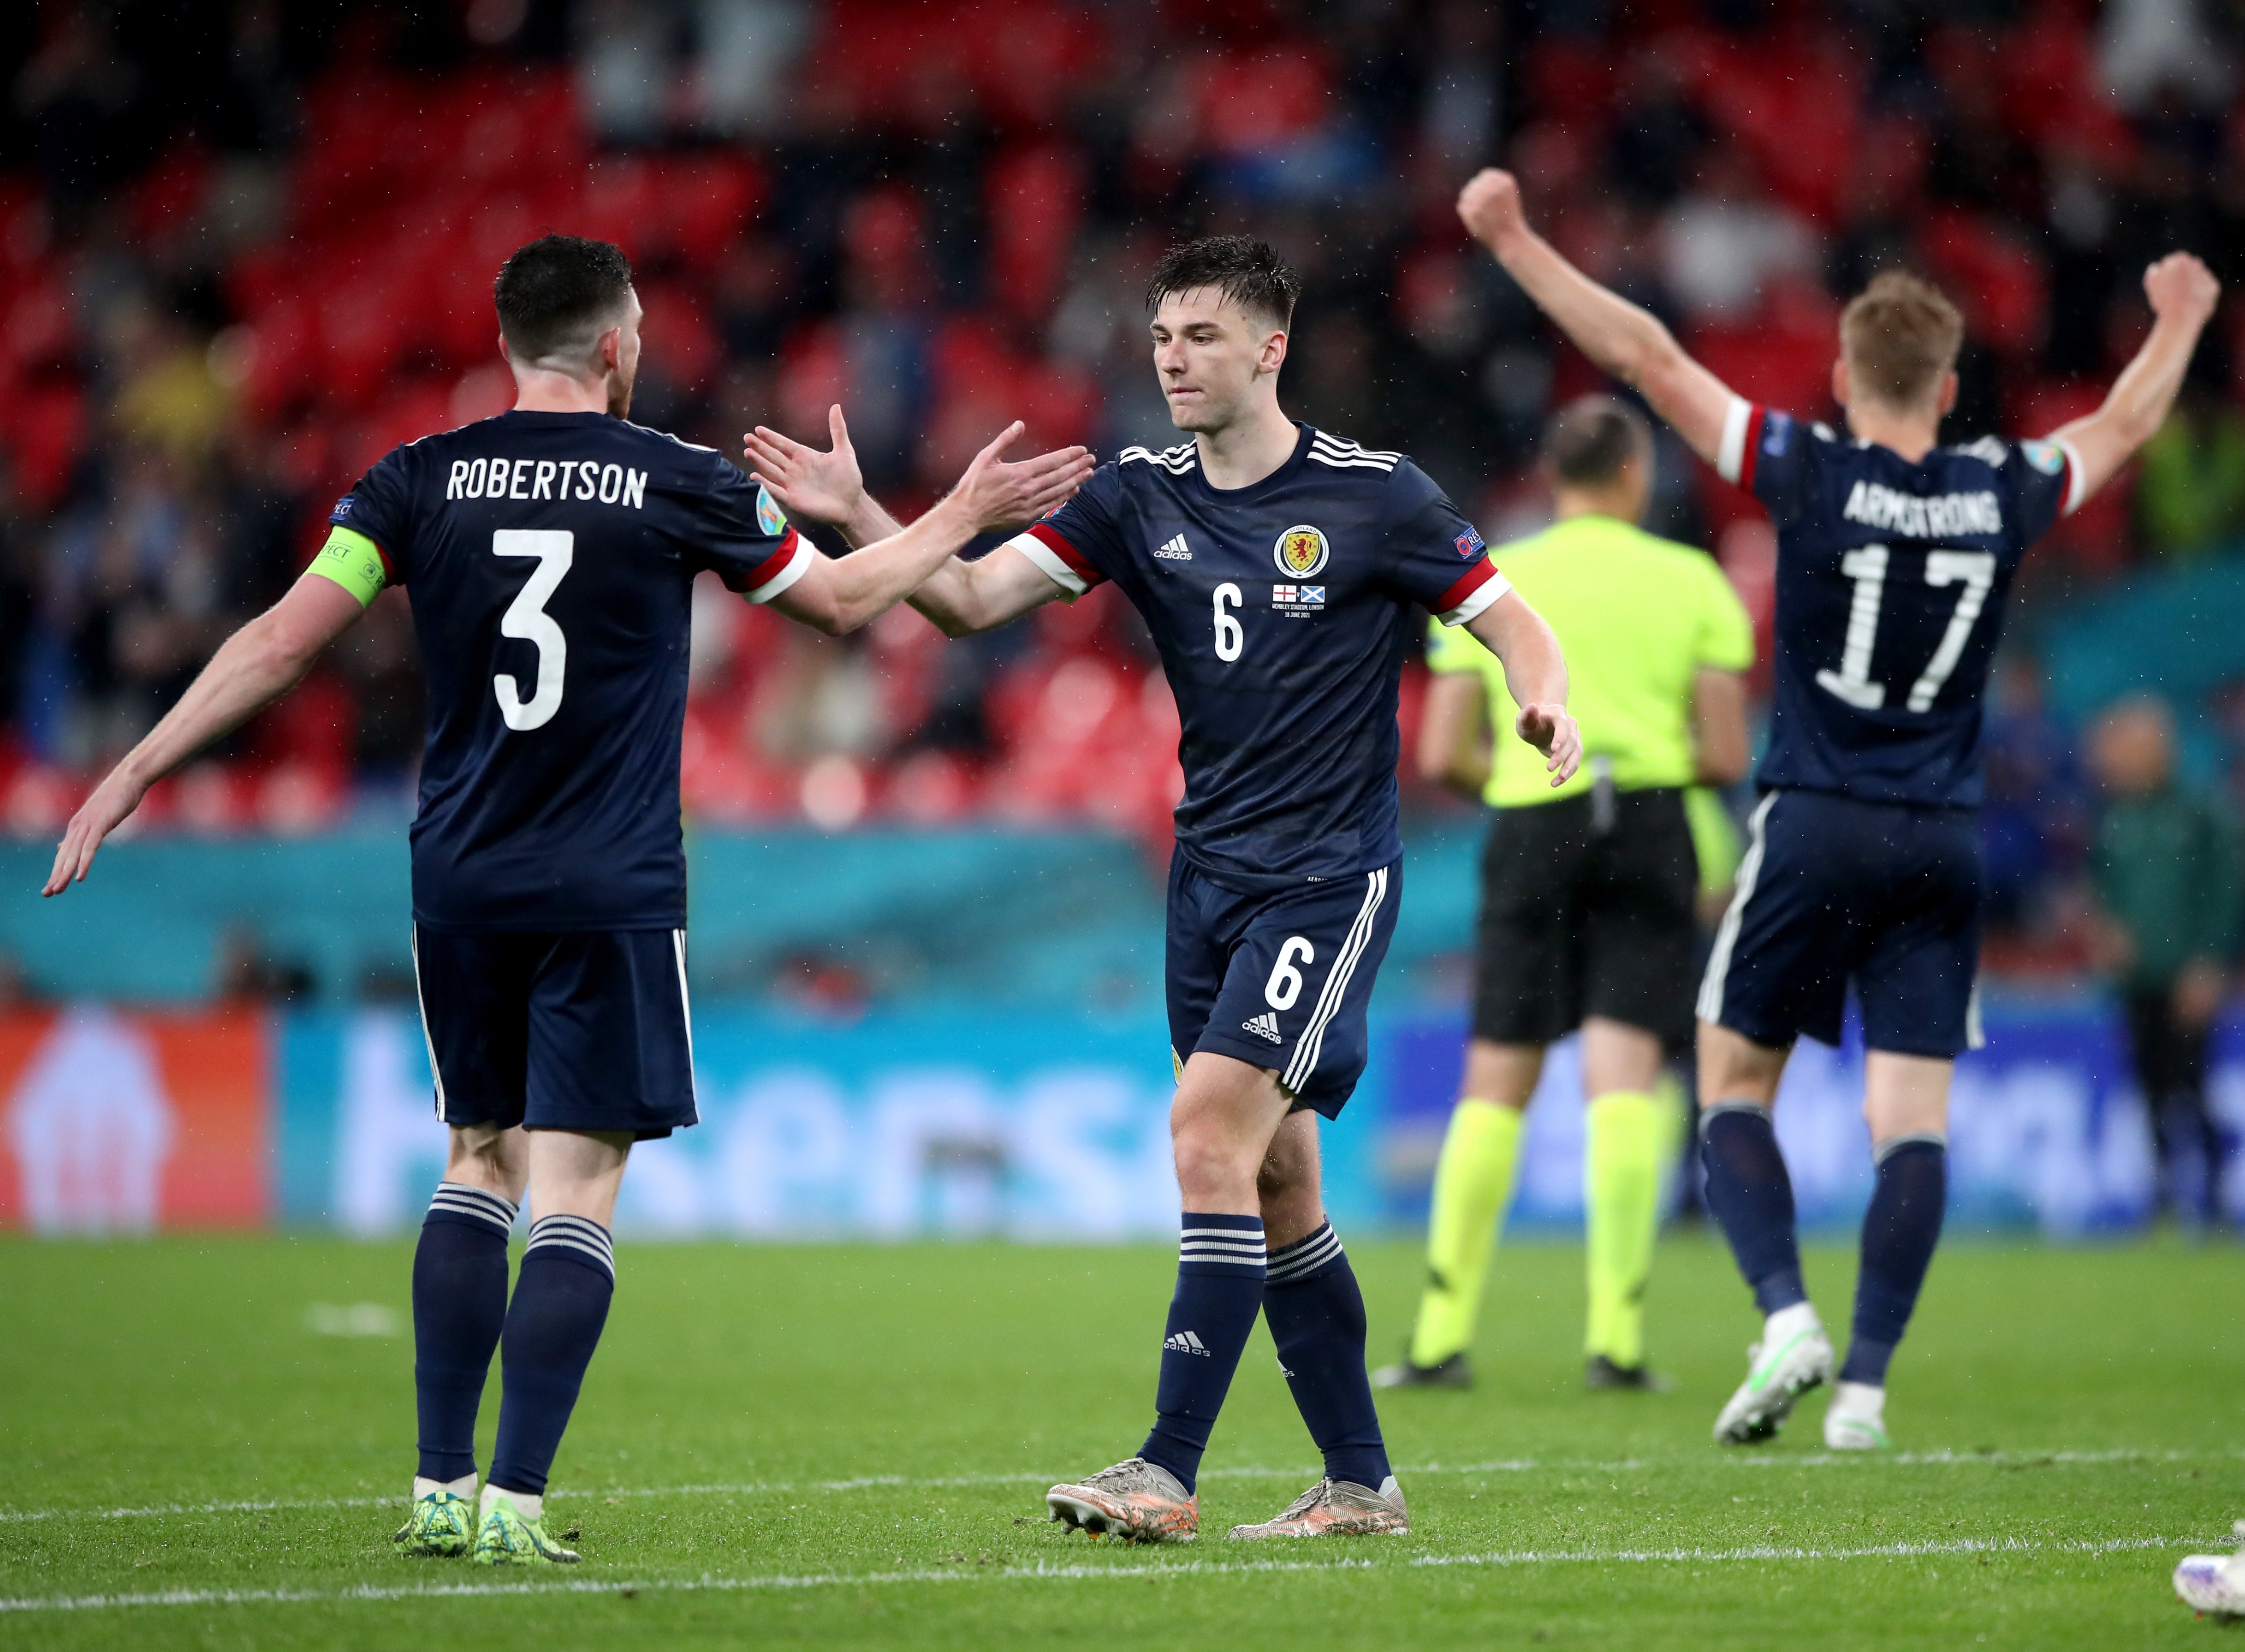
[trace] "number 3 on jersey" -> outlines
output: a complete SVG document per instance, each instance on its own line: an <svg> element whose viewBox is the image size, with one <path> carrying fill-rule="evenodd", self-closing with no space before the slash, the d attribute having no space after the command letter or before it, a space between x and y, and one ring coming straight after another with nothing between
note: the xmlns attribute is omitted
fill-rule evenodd
<svg viewBox="0 0 2245 1652"><path fill-rule="evenodd" d="M1855 584L1840 670L1821 670L1815 675L1818 684L1859 710L1878 710L1884 704L1888 685L1869 678L1891 553L1886 545L1873 544L1848 552L1841 560L1841 572ZM1996 578L1997 559L1986 552L1929 551L1923 577L1930 587L1961 586L1955 608L1936 650L1910 690L1905 705L1911 712L1926 712L1955 669Z"/></svg>
<svg viewBox="0 0 2245 1652"><path fill-rule="evenodd" d="M507 727L517 731L532 731L551 721L563 700L566 660L566 637L545 607L573 563L573 534L567 530L495 530L492 551L499 557L535 557L539 564L501 619L502 636L532 642L537 649L537 675L528 702L523 700L518 678L508 672L493 677L493 689Z"/></svg>

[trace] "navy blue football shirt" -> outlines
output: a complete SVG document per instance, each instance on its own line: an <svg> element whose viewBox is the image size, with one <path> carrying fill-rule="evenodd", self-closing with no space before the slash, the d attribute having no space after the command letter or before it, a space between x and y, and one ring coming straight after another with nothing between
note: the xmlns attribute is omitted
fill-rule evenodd
<svg viewBox="0 0 2245 1652"><path fill-rule="evenodd" d="M1302 425L1292 456L1270 476L1245 488L1222 490L1207 482L1190 442L1159 452L1128 447L1053 515L1010 541L1073 596L1111 579L1145 617L1179 705L1185 794L1175 815L1178 847L1187 860L1216 882L1251 894L1364 873L1399 858L1397 680L1416 631L1414 604L1455 625L1475 617L1510 588L1490 561L1481 535L1418 466L1399 453L1373 451Z"/></svg>
<svg viewBox="0 0 2245 1652"><path fill-rule="evenodd" d="M2026 548L2079 500L2080 464L2065 443L1989 439L1929 452L1920 461L1739 399L1731 409L1718 459L1720 473L1752 491L1767 507L1778 534L1773 708L1768 744L1756 777L1762 788L1797 787L1876 801L1970 808L1982 801L1982 713L2006 595Z"/></svg>
<svg viewBox="0 0 2245 1652"><path fill-rule="evenodd" d="M770 601L796 581L816 554L762 492L718 453L603 414L512 411L397 448L369 471L332 514L336 532L314 566L369 600L383 582L402 583L410 597L429 692L427 738L412 843L415 921L436 927L522 931L682 928L687 917L679 782L692 580L706 568L754 601Z"/></svg>

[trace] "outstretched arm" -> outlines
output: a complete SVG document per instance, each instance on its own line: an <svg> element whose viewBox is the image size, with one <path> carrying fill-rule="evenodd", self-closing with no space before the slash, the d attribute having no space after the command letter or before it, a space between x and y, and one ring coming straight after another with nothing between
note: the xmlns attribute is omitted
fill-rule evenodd
<svg viewBox="0 0 2245 1652"><path fill-rule="evenodd" d="M903 532L892 516L866 492L842 411L838 405L830 408L831 449L823 452L761 425L743 438L751 474L790 515L836 526L853 545L865 546ZM953 638L991 629L1066 594L1059 585L1021 554L1001 548L971 564L951 555L908 596L912 605ZM1000 482L1012 485L1022 494L1018 513L992 526L1013 526L1036 520L1064 502L1089 473L1094 462L1085 448L1072 446L1013 466L993 461Z"/></svg>
<svg viewBox="0 0 2245 1652"><path fill-rule="evenodd" d="M1017 420L977 456L953 492L915 522L838 559L815 558L804 574L771 602L789 616L832 636L856 629L924 584L977 534L1035 520L1065 501L1091 472L1092 458L1082 448L1062 450L1015 465L1004 464L998 457L1024 428ZM860 507L851 515L862 529L874 520Z"/></svg>
<svg viewBox="0 0 2245 1652"><path fill-rule="evenodd" d="M1514 175L1486 168L1465 185L1456 208L1470 235L1486 247L1552 322L1600 369L1639 390L1655 411L1705 460L1718 466L1735 394L1710 371L1687 355L1659 319L1584 275L1528 225Z"/></svg>
<svg viewBox="0 0 2245 1652"><path fill-rule="evenodd" d="M1566 709L1567 674L1558 640L1541 616L1514 590L1509 590L1465 626L1498 656L1504 668L1508 688L1519 709L1515 733L1545 754L1554 788L1563 784L1578 770L1582 754L1579 731Z"/></svg>
<svg viewBox="0 0 2245 1652"><path fill-rule="evenodd" d="M317 655L359 618L365 609L359 595L320 573L308 570L275 606L245 625L224 643L169 712L105 777L70 821L42 894L50 897L85 877L104 839L132 813L150 787L208 744L231 731L285 693L302 677Z"/></svg>
<svg viewBox="0 0 2245 1652"><path fill-rule="evenodd" d="M2065 508L2072 510L2107 483L2164 424L2181 385L2196 344L2220 298L2219 284L2201 260L2179 251L2148 267L2143 286L2156 320L2150 336L2115 382L2100 409L2054 432L2052 439L2068 449L2079 472Z"/></svg>

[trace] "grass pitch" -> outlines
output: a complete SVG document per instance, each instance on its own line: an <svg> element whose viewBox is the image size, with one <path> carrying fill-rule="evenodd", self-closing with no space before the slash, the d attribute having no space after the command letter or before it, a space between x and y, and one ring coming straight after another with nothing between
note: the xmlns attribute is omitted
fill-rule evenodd
<svg viewBox="0 0 2245 1652"><path fill-rule="evenodd" d="M1719 1245L1687 1237L1664 1249L1653 1288L1652 1349L1677 1390L1649 1397L1579 1390L1580 1252L1523 1245L1500 1252L1472 1392L1387 1395L1382 1414L1415 1519L1408 1538L1248 1548L1212 1534L1272 1513L1315 1476L1315 1459L1258 1329L1202 1479L1204 1539L1194 1547L1135 1551L1062 1533L1041 1518L1044 1485L1126 1456L1143 1436L1172 1262L1169 1251L979 1247L760 1247L626 1243L614 1311L557 1469L548 1509L588 1557L580 1569L498 1574L392 1553L413 1454L406 1246L275 1239L0 1246L0 1647L424 1647L466 1635L485 1644L670 1648L791 1643L991 1647L1075 1635L1141 1645L2036 1647L2245 1646L2245 1635L2191 1617L2166 1581L2181 1553L2221 1545L2245 1502L2245 1453L2232 1448L2245 1369L2235 1249L2157 1245L2083 1252L1953 1247L1943 1254L1891 1380L1894 1458L1838 1460L1821 1451L1817 1395L1771 1448L1720 1451L1708 1439L1755 1322ZM1412 1246L1354 1246L1382 1359L1402 1337L1419 1269ZM1829 1321L1844 1324L1851 1258L1813 1251L1809 1276Z"/></svg>

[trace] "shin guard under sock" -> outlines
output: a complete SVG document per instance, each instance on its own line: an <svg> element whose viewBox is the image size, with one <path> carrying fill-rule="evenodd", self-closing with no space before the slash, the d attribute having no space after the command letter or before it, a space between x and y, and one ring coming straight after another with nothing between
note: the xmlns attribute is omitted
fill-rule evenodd
<svg viewBox="0 0 2245 1652"><path fill-rule="evenodd" d="M471 1479L475 1472L474 1433L479 1403L507 1313L508 1240L517 1206L498 1194L465 1183L441 1182L426 1215L415 1255L411 1280L419 1464L416 1477L437 1484Z"/></svg>
<svg viewBox="0 0 2245 1652"><path fill-rule="evenodd" d="M1911 1315L1940 1234L1945 1210L1946 1179L1945 1137L1931 1133L1898 1138L1879 1145L1875 1190L1863 1222L1851 1342L1839 1380L1883 1388L1889 1363Z"/></svg>
<svg viewBox="0 0 2245 1652"><path fill-rule="evenodd" d="M1379 1491L1390 1472L1366 1368L1367 1315L1360 1291L1342 1246L1327 1222L1311 1234L1270 1254L1263 1296L1264 1312L1281 1368L1304 1421L1323 1455L1326 1476Z"/></svg>
<svg viewBox="0 0 2245 1652"><path fill-rule="evenodd" d="M555 1214L534 1222L505 1321L502 1355L502 1400L496 1448L488 1484L505 1492L541 1493L607 1315L614 1290L613 1243L606 1227L586 1218Z"/></svg>
<svg viewBox="0 0 2245 1652"><path fill-rule="evenodd" d="M1795 1207L1788 1174L1776 1140L1769 1109L1748 1102L1723 1102L1703 1112L1702 1141L1706 1201L1724 1230L1739 1268L1766 1315L1807 1300L1798 1255Z"/></svg>
<svg viewBox="0 0 2245 1652"><path fill-rule="evenodd" d="M1157 1419L1139 1455L1172 1473L1190 1493L1196 1489L1197 1467L1262 1302L1265 1269L1264 1228L1260 1217L1186 1212L1184 1215L1177 1282L1166 1324L1156 1396Z"/></svg>

